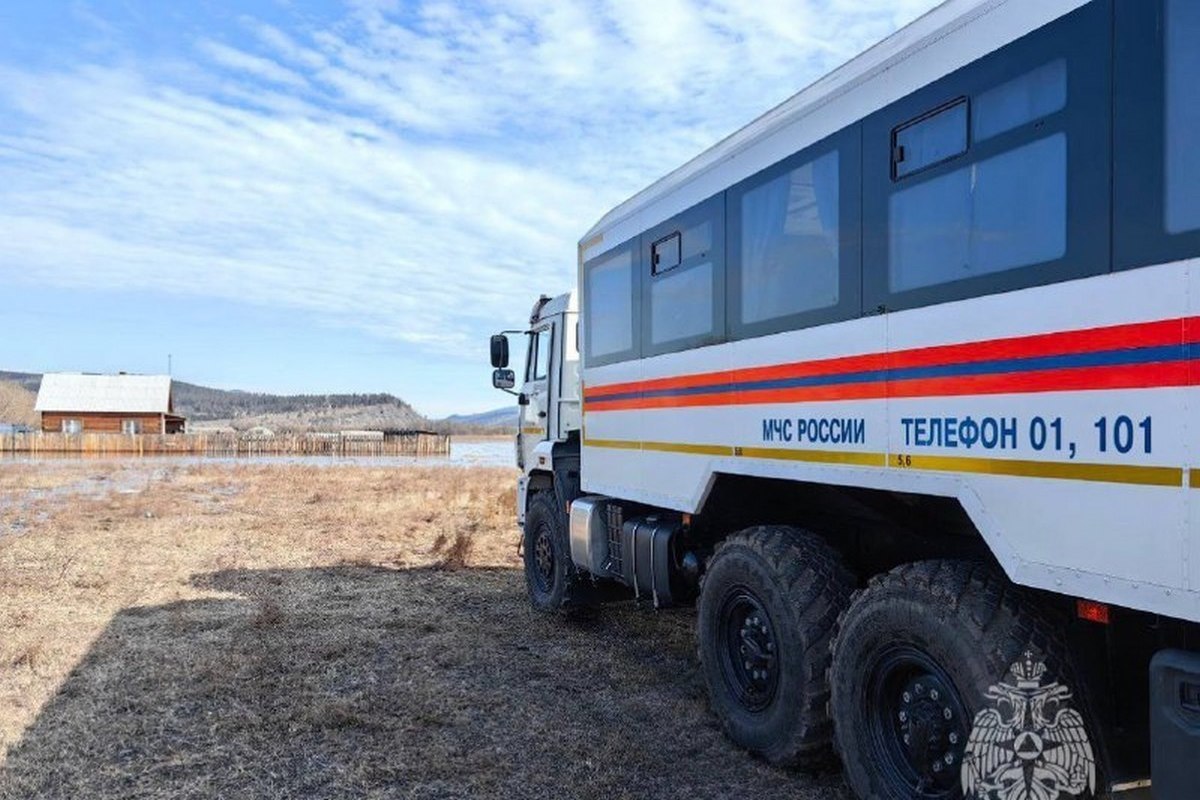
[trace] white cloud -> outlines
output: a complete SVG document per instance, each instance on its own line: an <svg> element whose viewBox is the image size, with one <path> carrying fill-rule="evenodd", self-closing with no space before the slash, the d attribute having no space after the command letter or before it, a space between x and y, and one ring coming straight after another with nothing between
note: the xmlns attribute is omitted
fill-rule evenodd
<svg viewBox="0 0 1200 800"><path fill-rule="evenodd" d="M224 44L207 39L199 41L199 49L218 65L235 72L240 72L273 84L301 89L307 88L307 82L302 76L272 60L249 54Z"/></svg>
<svg viewBox="0 0 1200 800"><path fill-rule="evenodd" d="M360 0L326 30L288 29L245 18L254 45L235 46L210 30L184 61L161 62L126 53L117 61L80 61L48 74L8 65L0 75L0 268L52 285L153 288L289 307L446 355L474 358L486 332L521 319L532 295L569 288L574 278L575 241L605 210L933 4L930 0L761 0L754 4L733 0L516 0L464 5L427 0L405 6Z"/></svg>

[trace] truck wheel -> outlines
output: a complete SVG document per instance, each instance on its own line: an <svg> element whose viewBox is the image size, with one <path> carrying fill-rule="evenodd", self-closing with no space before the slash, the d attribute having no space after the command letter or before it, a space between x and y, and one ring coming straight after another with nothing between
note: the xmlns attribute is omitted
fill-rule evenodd
<svg viewBox="0 0 1200 800"><path fill-rule="evenodd" d="M530 600L535 609L546 612L556 611L565 607L583 604L583 591L578 574L571 559L564 515L558 512L554 492L535 493L530 499L525 519L523 548L525 577Z"/></svg>
<svg viewBox="0 0 1200 800"><path fill-rule="evenodd" d="M855 594L840 624L833 648L830 709L847 781L858 797L873 800L946 800L951 798L1092 796L1097 785L1098 740L1094 736L1083 685L1076 678L1062 643L1061 626L1050 624L1024 593L987 565L953 561L932 561L906 565L873 579L867 588ZM1062 693L1038 693L1053 682L1063 687ZM1073 782L1069 790L1063 783L1067 774ZM1025 781L1042 782L1032 789Z"/></svg>
<svg viewBox="0 0 1200 800"><path fill-rule="evenodd" d="M815 770L829 765L833 761L831 724L827 715L829 644L838 616L845 608L855 583L838 555L813 533L783 526L756 527L732 535L717 547L702 582L698 613L698 649L712 705L730 739L773 764Z"/></svg>

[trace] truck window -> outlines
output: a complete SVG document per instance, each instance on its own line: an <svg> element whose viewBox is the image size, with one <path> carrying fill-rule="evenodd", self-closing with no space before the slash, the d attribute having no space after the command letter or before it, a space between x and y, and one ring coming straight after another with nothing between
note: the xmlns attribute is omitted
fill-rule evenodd
<svg viewBox="0 0 1200 800"><path fill-rule="evenodd" d="M840 280L839 259L839 156L836 149L746 192L741 199L741 289L740 318L743 325L838 305Z"/></svg>
<svg viewBox="0 0 1200 800"><path fill-rule="evenodd" d="M633 289L633 254L629 248L623 249L587 267L585 282L585 302L586 348L589 359L616 357L633 349L634 338Z"/></svg>
<svg viewBox="0 0 1200 800"><path fill-rule="evenodd" d="M894 293L1061 259L1066 253L1067 223L1067 135L1057 133L899 191L891 197L889 212L889 286Z"/></svg>
<svg viewBox="0 0 1200 800"><path fill-rule="evenodd" d="M547 328L534 333L530 338L530 349L526 381L534 381L543 380L548 376L551 347L551 329Z"/></svg>
<svg viewBox="0 0 1200 800"><path fill-rule="evenodd" d="M961 99L946 108L932 112L916 121L908 123L896 129L893 135L893 177L899 179L965 153L968 145L967 125L968 107L966 99Z"/></svg>
<svg viewBox="0 0 1200 800"><path fill-rule="evenodd" d="M973 141L979 142L1050 115L1063 109L1067 101L1067 67L1065 59L1060 58L982 94L975 101L972 108Z"/></svg>
<svg viewBox="0 0 1200 800"><path fill-rule="evenodd" d="M1166 8L1166 228L1169 233L1174 234L1200 229L1200 193L1196 188L1200 183L1200 150L1195 143L1200 130L1200 55L1197 39L1200 35L1200 6L1192 0L1168 0Z"/></svg>
<svg viewBox="0 0 1200 800"><path fill-rule="evenodd" d="M719 340L724 334L724 280L723 201L709 199L642 236L643 262L649 266L643 269L643 356L655 355L688 349Z"/></svg>
<svg viewBox="0 0 1200 800"><path fill-rule="evenodd" d="M716 281L713 268L713 219L703 219L699 222L686 225L652 247L652 267L650 276L650 347L657 349L662 345L707 334L713 331L714 318L713 291ZM653 262L654 255L660 259L658 265Z"/></svg>
<svg viewBox="0 0 1200 800"><path fill-rule="evenodd" d="M712 262L705 262L688 269L677 269L669 273L656 276L650 288L652 344L659 345L687 338L710 333L713 326L714 306L713 289L714 279Z"/></svg>

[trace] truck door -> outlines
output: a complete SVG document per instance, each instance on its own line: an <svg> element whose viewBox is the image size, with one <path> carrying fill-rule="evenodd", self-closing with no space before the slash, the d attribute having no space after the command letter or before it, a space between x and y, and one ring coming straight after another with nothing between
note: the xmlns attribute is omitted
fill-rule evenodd
<svg viewBox="0 0 1200 800"><path fill-rule="evenodd" d="M522 391L526 401L521 407L520 432L520 447L523 458L522 463L528 465L533 463L532 452L539 442L549 438L552 408L551 387L551 377L553 366L553 347L554 323L548 320L538 323L531 331L529 337L529 347L524 385Z"/></svg>

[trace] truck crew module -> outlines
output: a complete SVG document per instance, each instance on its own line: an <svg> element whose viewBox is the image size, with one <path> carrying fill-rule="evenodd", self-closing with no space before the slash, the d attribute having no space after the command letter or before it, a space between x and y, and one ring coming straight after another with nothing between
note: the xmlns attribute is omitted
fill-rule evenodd
<svg viewBox="0 0 1200 800"><path fill-rule="evenodd" d="M1200 422L1200 104L1200 0L950 0L611 211L579 241L577 292L534 304L521 376L509 369L509 338L493 337L494 384L521 394L519 514L529 595L539 610L590 602L604 585L622 585L648 606L696 603L699 652L712 706L732 741L776 764L815 769L839 761L859 798L1200 797Z"/></svg>

